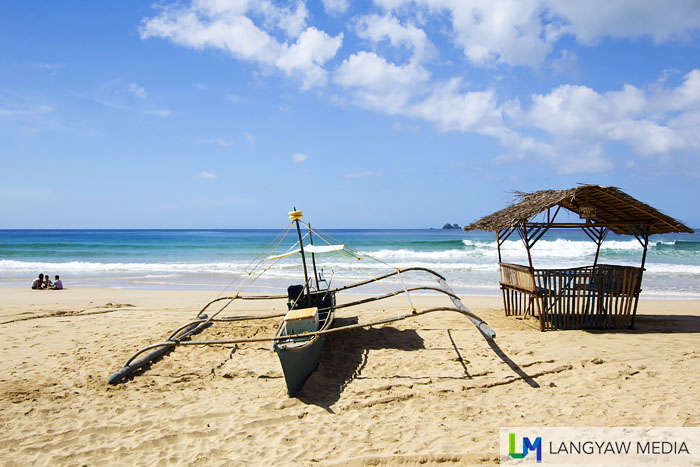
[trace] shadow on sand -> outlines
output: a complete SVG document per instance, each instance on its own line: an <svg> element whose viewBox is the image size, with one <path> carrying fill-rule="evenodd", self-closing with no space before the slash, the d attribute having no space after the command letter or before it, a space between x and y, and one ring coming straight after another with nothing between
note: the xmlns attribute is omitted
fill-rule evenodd
<svg viewBox="0 0 700 467"><path fill-rule="evenodd" d="M318 368L309 378L296 396L302 402L319 406L332 413L330 407L339 400L340 396L348 383L361 374L367 362L367 358L369 350L386 349L395 349L403 351L413 351L425 348L423 340L415 330L401 330L388 326L378 328L368 328L354 329L327 336L323 348ZM336 327L354 324L358 322L357 317L350 318L336 318L334 325Z"/></svg>
<svg viewBox="0 0 700 467"><path fill-rule="evenodd" d="M641 315L637 314L635 318L633 329L585 330L591 333L601 334L618 333L643 334L664 333L700 333L700 316L676 315Z"/></svg>
<svg viewBox="0 0 700 467"><path fill-rule="evenodd" d="M328 336L325 341L318 368L309 378L296 396L303 403L317 405L332 413L330 406L338 401L346 386L354 379L360 376L366 364L369 350L386 349L395 349L403 351L413 351L425 348L423 340L414 329L401 330L388 326L379 328L355 329ZM495 354L532 388L538 388L541 386L504 352L493 339L487 337L481 334ZM467 378L471 378L467 368L449 330L448 335L464 369ZM336 318L335 326L343 326L357 323L357 318Z"/></svg>

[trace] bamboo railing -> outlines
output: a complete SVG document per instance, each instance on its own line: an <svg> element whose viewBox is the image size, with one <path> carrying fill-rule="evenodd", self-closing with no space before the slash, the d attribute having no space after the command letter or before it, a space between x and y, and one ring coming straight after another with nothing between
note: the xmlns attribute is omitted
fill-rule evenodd
<svg viewBox="0 0 700 467"><path fill-rule="evenodd" d="M607 265L600 265L561 269L531 269L524 266L500 262L501 276L501 288L503 293L506 316L535 316L540 320L540 330L563 329L617 329L633 327L637 301L640 291L643 269L629 266Z"/></svg>

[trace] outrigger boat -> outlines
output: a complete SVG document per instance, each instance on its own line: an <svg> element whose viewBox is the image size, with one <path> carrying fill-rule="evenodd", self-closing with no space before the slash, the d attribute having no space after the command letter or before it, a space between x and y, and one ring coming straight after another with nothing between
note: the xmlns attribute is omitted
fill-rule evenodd
<svg viewBox="0 0 700 467"><path fill-rule="evenodd" d="M166 341L145 347L129 358L123 367L109 378L109 384L118 384L136 371L154 362L177 346L196 345L225 345L272 341L272 349L279 356L289 396L294 397L318 365L325 336L351 329L381 325L440 311L458 312L469 319L483 335L490 339L495 338L495 333L484 321L469 310L452 290L443 276L432 270L420 267L404 268L394 268L391 272L359 282L332 288L316 264L316 254L337 253L354 260L377 259L343 244L329 242L330 236L302 221L302 212L295 210L289 213L290 224L265 250L276 250L292 228L296 227L298 242L288 251L254 260L237 278L247 276L232 296L219 297L206 304L193 321L187 323L175 330ZM287 294L273 295L243 295L239 293L280 260L300 253L305 284L288 286ZM332 327L336 309L352 307L397 296L405 296L410 313L384 319L336 327ZM273 318L283 318L274 336L231 339L191 340L193 336L214 324ZM237 300L274 300L287 299L287 312L257 316L239 315L229 316L220 316L231 303ZM380 284L393 276L401 279L402 289L338 304L336 298L336 293L371 284ZM410 300L410 291L435 291L447 296L454 305L418 310ZM405 287L402 276L411 273L424 273L432 276L437 282L437 286ZM311 257L312 275L308 271L306 257L309 253ZM327 245L314 245L313 239L314 234ZM216 304L221 307L210 315L204 313ZM302 238L300 223L307 227L307 234ZM306 236L309 242L304 245Z"/></svg>

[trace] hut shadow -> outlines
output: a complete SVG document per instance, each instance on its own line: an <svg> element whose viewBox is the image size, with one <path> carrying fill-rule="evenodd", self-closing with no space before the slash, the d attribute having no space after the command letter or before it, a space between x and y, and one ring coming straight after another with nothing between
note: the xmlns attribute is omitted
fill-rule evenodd
<svg viewBox="0 0 700 467"><path fill-rule="evenodd" d="M700 333L700 316L678 315L648 315L636 315L633 329L586 329L586 331L595 334L625 333L634 334L652 334L656 333L660 334L671 333Z"/></svg>
<svg viewBox="0 0 700 467"><path fill-rule="evenodd" d="M331 406L339 400L342 393L348 384L361 374L367 363L368 354L369 350L388 349L395 349L403 351L413 351L425 348L423 340L414 329L401 330L388 326L377 328L358 328L326 336L318 368L309 378L296 396L302 402L319 406L332 413ZM357 317L349 318L336 318L334 326L337 327L357 324Z"/></svg>

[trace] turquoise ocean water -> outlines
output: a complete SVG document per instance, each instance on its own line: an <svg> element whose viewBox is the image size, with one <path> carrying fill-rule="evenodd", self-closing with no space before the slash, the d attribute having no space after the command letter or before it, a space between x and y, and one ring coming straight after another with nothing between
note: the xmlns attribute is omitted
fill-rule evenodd
<svg viewBox="0 0 700 467"><path fill-rule="evenodd" d="M60 274L66 287L88 286L134 288L221 290L262 250L276 237L279 231L270 230L0 230L0 286L27 285L40 273ZM324 230L330 243L332 237L364 253L361 261L350 260L339 252L316 256L317 263L334 285L346 284L391 270L387 265L403 268L417 266L430 268L444 274L457 293L469 295L499 295L496 240L494 233L453 230L367 230ZM647 258L642 298L700 298L700 233L652 236ZM596 247L582 231L552 230L532 250L535 267L572 267L592 264ZM298 283L303 274L298 256L264 263L271 268L245 290L259 292L284 290L290 283ZM600 263L639 266L643 249L635 238L610 234L602 247ZM503 247L503 261L526 265L527 256L520 240L514 235ZM293 229L275 252L281 253L292 247L298 238ZM419 275L394 284L410 286L431 281ZM317 245L324 243L320 237L313 237Z"/></svg>

